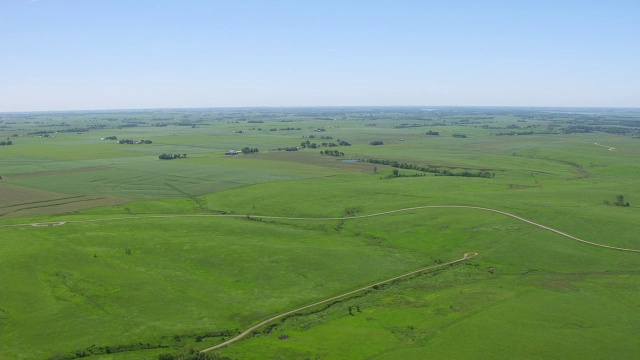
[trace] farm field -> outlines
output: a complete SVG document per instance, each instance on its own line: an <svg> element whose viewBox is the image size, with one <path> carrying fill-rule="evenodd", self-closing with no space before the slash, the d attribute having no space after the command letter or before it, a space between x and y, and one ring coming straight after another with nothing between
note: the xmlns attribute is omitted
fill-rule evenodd
<svg viewBox="0 0 640 360"><path fill-rule="evenodd" d="M597 358L634 359L640 346L640 252L617 250L584 243L503 214L477 208L499 210L597 244L639 251L640 110L631 109L406 108L181 109L0 114L0 138L12 143L0 149L0 359L167 359L213 347L267 318L424 267L460 259L464 253L477 252L477 257L379 286L269 323L238 342L206 353L211 358L250 359Z"/></svg>

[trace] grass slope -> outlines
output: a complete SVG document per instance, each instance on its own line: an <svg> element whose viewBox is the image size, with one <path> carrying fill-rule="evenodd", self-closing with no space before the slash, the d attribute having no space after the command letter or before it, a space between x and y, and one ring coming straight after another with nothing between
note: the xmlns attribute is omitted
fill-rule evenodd
<svg viewBox="0 0 640 360"><path fill-rule="evenodd" d="M216 351L217 355L241 359L369 358L374 359L472 358L633 358L637 356L640 256L587 245L502 215L471 209L423 209L369 218L326 221L212 217L140 218L161 215L228 214L274 215L298 217L346 217L425 205L472 205L506 211L588 240L614 246L640 249L636 235L639 216L637 180L640 176L637 113L631 110L578 112L574 113L511 109L342 109L212 109L92 113L3 115L0 137L13 140L13 145L0 147L0 225L69 220L62 226L2 226L0 248L0 282L0 355L12 359L75 358L94 352L97 359L157 358L159 354L191 348L204 349L270 316L427 265L459 258L464 252L477 251L482 255L465 263L430 272L288 318L246 340ZM496 174L494 178L428 176L387 178L394 168L366 163L342 163L339 158L319 155L319 148L286 152L273 149L298 146L302 142L336 142L339 138L352 144L337 148L349 159L385 159L454 171L482 169ZM152 145L122 145L103 137L152 140ZM260 147L259 154L224 156L224 150ZM187 159L159 161L160 153L188 153ZM126 220L87 222L72 221L133 216ZM610 205L622 193L630 207ZM533 132L522 136L495 136L515 132ZM400 174L410 176L417 171L400 169ZM439 136L425 136L427 130L439 132Z"/></svg>

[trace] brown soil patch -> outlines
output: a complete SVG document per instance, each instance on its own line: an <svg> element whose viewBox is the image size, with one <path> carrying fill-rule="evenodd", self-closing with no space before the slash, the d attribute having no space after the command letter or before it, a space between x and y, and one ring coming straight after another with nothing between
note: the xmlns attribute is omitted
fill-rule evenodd
<svg viewBox="0 0 640 360"><path fill-rule="evenodd" d="M106 167L86 167L74 169L61 170L57 171L48 171L34 172L15 174L9 177L17 179L24 178L28 178L45 176L49 176L67 174L87 172L98 171L108 169L111 167Z"/></svg>

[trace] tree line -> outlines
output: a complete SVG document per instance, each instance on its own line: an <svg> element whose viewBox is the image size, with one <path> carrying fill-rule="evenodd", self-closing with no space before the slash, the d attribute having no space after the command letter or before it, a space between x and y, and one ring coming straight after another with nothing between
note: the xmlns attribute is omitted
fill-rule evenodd
<svg viewBox="0 0 640 360"><path fill-rule="evenodd" d="M328 150L322 151L321 149L320 153L321 155L336 156L334 157L344 156L344 153L337 150Z"/></svg>
<svg viewBox="0 0 640 360"><path fill-rule="evenodd" d="M253 148L246 147L242 148L241 152L244 154L256 153L259 152L258 148Z"/></svg>
<svg viewBox="0 0 640 360"><path fill-rule="evenodd" d="M323 147L328 147L347 146L351 146L351 144L346 141L344 141L339 139L338 138L337 143L330 143L324 142L319 145L317 143L313 143L308 140L304 142L301 142L300 147L304 149L309 148L316 149L314 148Z"/></svg>
<svg viewBox="0 0 640 360"><path fill-rule="evenodd" d="M426 176L426 174L424 173L417 173L409 175L405 174L401 174L398 169L393 169L391 174L383 178L386 179L390 179L404 177L419 177Z"/></svg>
<svg viewBox="0 0 640 360"><path fill-rule="evenodd" d="M6 146L13 145L13 142L10 140L6 141L0 141L0 146Z"/></svg>
<svg viewBox="0 0 640 360"><path fill-rule="evenodd" d="M465 170L460 172L454 172L450 170L446 169L431 168L427 166L419 166L414 164L404 163L399 162L394 160L378 159L369 159L365 160L361 160L369 163L376 164L387 165L396 168L414 170L420 171L422 172L433 173L437 176L453 176L470 177L491 178L495 177L495 173L487 171L480 171L474 172Z"/></svg>
<svg viewBox="0 0 640 360"><path fill-rule="evenodd" d="M169 160L173 159L186 158L187 156L187 154L170 154L164 153L159 156L159 159L164 160Z"/></svg>
<svg viewBox="0 0 640 360"><path fill-rule="evenodd" d="M287 127L285 128L272 128L268 131L273 131L271 132L278 131L285 131L302 130L301 128Z"/></svg>
<svg viewBox="0 0 640 360"><path fill-rule="evenodd" d="M135 140L127 139L123 139L118 141L119 144L150 144L153 142L150 140Z"/></svg>
<svg viewBox="0 0 640 360"><path fill-rule="evenodd" d="M331 136L321 136L318 138L325 139L333 139L333 137ZM316 135L312 135L314 134L310 135L309 134L308 138L316 138ZM303 138L305 137L303 134Z"/></svg>

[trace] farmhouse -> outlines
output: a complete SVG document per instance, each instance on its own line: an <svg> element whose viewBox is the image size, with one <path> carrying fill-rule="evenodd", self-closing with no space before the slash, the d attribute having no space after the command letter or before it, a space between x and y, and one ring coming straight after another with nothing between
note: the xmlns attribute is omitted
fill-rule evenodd
<svg viewBox="0 0 640 360"><path fill-rule="evenodd" d="M240 153L239 151L234 150L230 150L226 152L225 151L225 155L236 155Z"/></svg>

